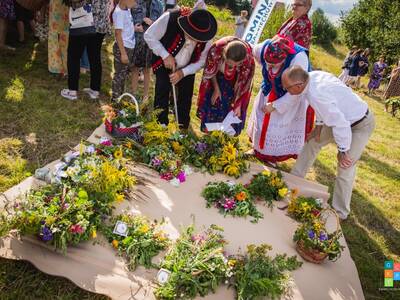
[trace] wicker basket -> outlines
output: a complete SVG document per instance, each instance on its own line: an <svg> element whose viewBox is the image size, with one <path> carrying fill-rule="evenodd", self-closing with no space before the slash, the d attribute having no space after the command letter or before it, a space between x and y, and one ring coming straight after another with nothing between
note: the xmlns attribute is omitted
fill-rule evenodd
<svg viewBox="0 0 400 300"><path fill-rule="evenodd" d="M24 8L32 11L36 11L40 9L44 5L49 1L47 0L16 0L17 3Z"/></svg>
<svg viewBox="0 0 400 300"><path fill-rule="evenodd" d="M128 137L133 139L136 140L139 138L138 133L139 129L143 122L139 122L132 125L130 127L124 128L119 127L114 125L106 119L104 122L106 131L114 137L119 138L123 138ZM117 102L122 101L120 100L126 96L131 98L131 99L134 103L136 107L136 113L138 117L139 115L139 106L137 101L134 96L128 93L123 93L117 100Z"/></svg>
<svg viewBox="0 0 400 300"><path fill-rule="evenodd" d="M296 250L302 258L309 262L315 263L316 264L320 264L324 262L324 261L328 256L328 254L315 249L306 248L303 241L298 241L296 244ZM340 223L339 218L335 210L334 210L330 208L326 208L326 209L321 210L318 216L320 219L325 212L326 212L330 213L334 215L336 220L336 232L338 232Z"/></svg>

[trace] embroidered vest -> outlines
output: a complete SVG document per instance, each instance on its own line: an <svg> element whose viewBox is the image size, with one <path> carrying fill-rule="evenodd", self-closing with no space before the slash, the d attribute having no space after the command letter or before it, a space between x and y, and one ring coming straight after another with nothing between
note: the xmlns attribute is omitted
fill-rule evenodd
<svg viewBox="0 0 400 300"><path fill-rule="evenodd" d="M298 53L305 52L309 56L309 51L305 48L295 43L295 48L296 54L289 54L286 59L282 72L275 79L275 84L277 96L277 99L281 97L287 93L283 90L281 77L284 71L289 67L291 62ZM272 88L272 84L271 83L268 75L267 64L264 57L264 52L267 46L271 44L271 40L267 40L262 47L261 56L262 69L263 81L261 86L264 96L267 96L270 92ZM310 63L308 71L311 71Z"/></svg>
<svg viewBox="0 0 400 300"><path fill-rule="evenodd" d="M180 27L177 21L181 15L181 11L178 9L170 12L170 16L166 32L160 41L166 50L174 57L176 56L185 44L185 38L184 31ZM193 63L197 62L200 58L200 56L205 47L206 43L202 42L197 42L196 46L194 50L189 63ZM164 67L164 64L162 58L154 54L153 53L152 61L152 65L154 73L155 72L162 67Z"/></svg>

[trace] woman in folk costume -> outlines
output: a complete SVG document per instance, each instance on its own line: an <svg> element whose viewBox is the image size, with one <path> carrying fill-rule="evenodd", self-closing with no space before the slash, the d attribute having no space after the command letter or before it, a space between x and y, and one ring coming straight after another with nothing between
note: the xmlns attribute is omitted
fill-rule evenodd
<svg viewBox="0 0 400 300"><path fill-rule="evenodd" d="M222 122L229 112L233 110L236 115L243 121L241 123L232 125L238 135L244 127L247 109L251 94L251 87L252 79L254 75L255 65L251 46L247 43L233 36L229 36L216 41L209 50L204 70L198 98L198 109L197 113L201 120L201 130L206 132L205 123Z"/></svg>
<svg viewBox="0 0 400 300"><path fill-rule="evenodd" d="M259 93L255 101L248 127L248 134L252 142L255 156L261 160L268 163L274 163L284 161L290 158L296 158L303 146L306 135L311 131L314 118L306 114L308 103L305 101L294 101L293 97L283 89L281 79L282 74L289 66L298 65L308 71L310 66L308 56L308 50L296 44L290 39L280 36L276 36L271 40L267 40L263 43L259 44L254 48L253 52L256 59L262 66L263 82Z"/></svg>

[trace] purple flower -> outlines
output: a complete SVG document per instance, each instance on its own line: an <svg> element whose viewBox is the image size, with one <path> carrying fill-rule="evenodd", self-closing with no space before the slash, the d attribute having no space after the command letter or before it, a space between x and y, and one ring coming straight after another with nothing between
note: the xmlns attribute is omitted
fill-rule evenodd
<svg viewBox="0 0 400 300"><path fill-rule="evenodd" d="M196 152L200 154L204 152L207 148L207 144L202 142L198 142L197 144L196 142L195 148Z"/></svg>
<svg viewBox="0 0 400 300"><path fill-rule="evenodd" d="M227 198L226 197L225 202L223 206L225 210L233 210L236 206L235 200L231 198Z"/></svg>
<svg viewBox="0 0 400 300"><path fill-rule="evenodd" d="M151 162L151 166L152 165L155 167L157 167L161 165L162 164L162 160L161 160L157 158L153 158Z"/></svg>
<svg viewBox="0 0 400 300"><path fill-rule="evenodd" d="M52 240L53 236L51 231L50 228L49 228L45 225L44 225L41 230L41 233L40 233L42 240L46 242Z"/></svg>
<svg viewBox="0 0 400 300"><path fill-rule="evenodd" d="M309 230L308 235L308 236L310 239L314 239L315 235L314 231L313 230Z"/></svg>
<svg viewBox="0 0 400 300"><path fill-rule="evenodd" d="M192 241L195 242L200 242L198 243L205 241L206 237L204 234L196 234L198 235L193 235L191 238Z"/></svg>
<svg viewBox="0 0 400 300"><path fill-rule="evenodd" d="M69 207L70 206L68 202L67 204L66 202L62 204L62 208L63 210L67 210Z"/></svg>
<svg viewBox="0 0 400 300"><path fill-rule="evenodd" d="M319 237L320 241L326 241L328 238L327 234L326 234L322 232L321 232Z"/></svg>
<svg viewBox="0 0 400 300"><path fill-rule="evenodd" d="M180 183L185 182L186 178L185 173L184 171L180 171L176 177L179 181Z"/></svg>

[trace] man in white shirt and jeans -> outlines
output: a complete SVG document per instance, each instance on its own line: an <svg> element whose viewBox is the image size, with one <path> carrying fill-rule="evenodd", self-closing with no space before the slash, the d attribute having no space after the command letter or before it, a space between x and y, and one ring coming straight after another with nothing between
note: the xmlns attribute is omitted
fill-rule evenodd
<svg viewBox="0 0 400 300"><path fill-rule="evenodd" d="M184 129L188 128L190 121L190 112L194 87L195 73L204 67L205 62L211 42L217 31L217 22L211 13L203 9L199 9L187 15L180 9L176 9L165 13L150 26L144 34L144 38L149 47L153 52L152 66L156 77L154 105L155 109L161 109L161 113L158 116L158 121L162 124L168 125L168 118L169 96L172 89L172 84L177 86L177 102L178 118L180 127Z"/></svg>
<svg viewBox="0 0 400 300"><path fill-rule="evenodd" d="M356 162L361 156L375 127L375 121L373 113L369 111L368 106L360 97L333 75L322 71L315 71L308 73L298 66L294 66L287 69L282 76L282 85L291 95L295 95L301 100L307 100L316 113L316 126L311 133L291 172L295 176L305 177L308 170L313 164L322 147L332 142L336 142L338 149L338 165L333 197L332 206L337 212L341 219L346 219L350 211L350 205L353 185L356 173Z"/></svg>

